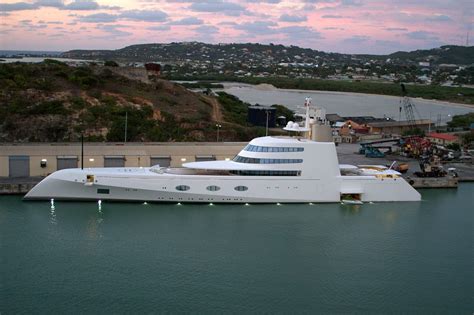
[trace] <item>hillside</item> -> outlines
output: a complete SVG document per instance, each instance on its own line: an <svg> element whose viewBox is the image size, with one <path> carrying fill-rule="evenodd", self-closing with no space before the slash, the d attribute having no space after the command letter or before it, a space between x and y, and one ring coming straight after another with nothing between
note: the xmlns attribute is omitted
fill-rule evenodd
<svg viewBox="0 0 474 315"><path fill-rule="evenodd" d="M198 141L215 140L215 120L222 115L219 103L215 98L194 93L181 86L164 80L148 83L131 79L117 73L117 69L110 67L89 66L85 67L70 67L60 62L49 60L39 64L0 64L0 142L29 141L49 142L62 141L77 141L83 132L87 141L124 141L125 117L127 115L127 141ZM224 122L221 132L221 140L247 140L255 135L256 129Z"/></svg>
<svg viewBox="0 0 474 315"><path fill-rule="evenodd" d="M133 45L115 50L74 50L63 53L62 56L70 58L133 61L155 61L165 63L172 63L190 60L196 61L207 60L214 62L224 59L239 62L246 62L250 59L261 58L267 62L275 64L289 62L322 63L323 62L337 64L355 60L366 62L372 60L382 60L391 59L391 62L407 65L421 61L431 61L435 66L444 63L465 65L474 64L474 46L467 47L450 45L428 50L419 50L408 52L397 52L387 55L342 54L326 52L294 46L287 46L270 44L266 45L250 43L238 44L209 44L197 42L184 42L186 43L148 44Z"/></svg>
<svg viewBox="0 0 474 315"><path fill-rule="evenodd" d="M403 52L401 51L390 54L388 57L394 60L401 60L399 61L408 60L417 62L428 61L438 65L443 64L466 64L466 65L474 63L474 46L467 47L461 46L447 45L449 46L441 46L440 48L436 48L428 50L419 50L408 52Z"/></svg>

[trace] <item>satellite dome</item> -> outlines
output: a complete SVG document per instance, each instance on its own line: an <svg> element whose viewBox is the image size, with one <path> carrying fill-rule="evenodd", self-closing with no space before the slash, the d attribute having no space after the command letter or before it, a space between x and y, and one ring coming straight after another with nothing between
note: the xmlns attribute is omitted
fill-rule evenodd
<svg viewBox="0 0 474 315"><path fill-rule="evenodd" d="M288 121L287 125L286 126L286 127L291 128L292 127L294 122L292 121Z"/></svg>
<svg viewBox="0 0 474 315"><path fill-rule="evenodd" d="M300 127L298 123L296 123L296 122L292 124L292 128L296 129L300 129L298 128Z"/></svg>

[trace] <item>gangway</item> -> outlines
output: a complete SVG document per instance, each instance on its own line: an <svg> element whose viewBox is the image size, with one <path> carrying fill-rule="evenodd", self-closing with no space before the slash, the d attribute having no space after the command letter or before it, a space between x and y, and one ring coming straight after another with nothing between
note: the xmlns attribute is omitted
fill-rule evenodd
<svg viewBox="0 0 474 315"><path fill-rule="evenodd" d="M382 149L386 149L388 154L390 154L392 150L392 146L374 146L374 144L380 144L394 142L395 146L400 144L400 138L391 138L389 139L385 139L370 141L368 141L360 143L359 154L363 154L368 157L383 157L384 153L379 150Z"/></svg>

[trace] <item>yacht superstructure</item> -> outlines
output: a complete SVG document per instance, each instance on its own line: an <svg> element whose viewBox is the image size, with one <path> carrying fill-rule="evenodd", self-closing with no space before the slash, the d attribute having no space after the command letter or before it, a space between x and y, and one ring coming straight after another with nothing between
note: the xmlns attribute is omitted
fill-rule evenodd
<svg viewBox="0 0 474 315"><path fill-rule="evenodd" d="M331 142L316 142L303 137L280 137L268 136L254 139L246 146L231 161L213 161L184 163L182 168L167 168L156 166L148 168L110 168L66 169L55 172L47 177L37 185L26 195L25 199L119 200L159 202L270 203L338 202L346 197L363 201L417 201L421 199L420 194L403 179L398 172L383 169L379 170L359 168L352 166L339 166L335 145Z"/></svg>

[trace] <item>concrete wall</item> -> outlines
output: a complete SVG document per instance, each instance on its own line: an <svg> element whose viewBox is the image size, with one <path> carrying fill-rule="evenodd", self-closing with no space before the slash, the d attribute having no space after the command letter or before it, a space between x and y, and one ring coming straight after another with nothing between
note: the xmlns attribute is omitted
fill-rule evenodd
<svg viewBox="0 0 474 315"><path fill-rule="evenodd" d="M125 167L146 167L150 166L150 156L171 156L171 167L179 167L185 162L190 162L195 161L195 156L205 156L214 155L217 160L223 160L227 158L233 158L247 143L236 142L230 143L129 143L125 144L121 143L84 143L84 167L104 167L104 156L125 156ZM55 171L57 167L57 156L77 156L78 160L78 167L81 167L81 147L80 143L49 143L7 144L0 144L0 177L9 177L9 156L14 155L26 155L30 156L30 176L45 176ZM41 168L41 159L47 159L47 167ZM186 159L183 163L182 159Z"/></svg>
<svg viewBox="0 0 474 315"><path fill-rule="evenodd" d="M0 156L0 177L5 177L9 176L9 166L8 168L9 161L8 156ZM4 151L0 151L2 154L3 152Z"/></svg>

